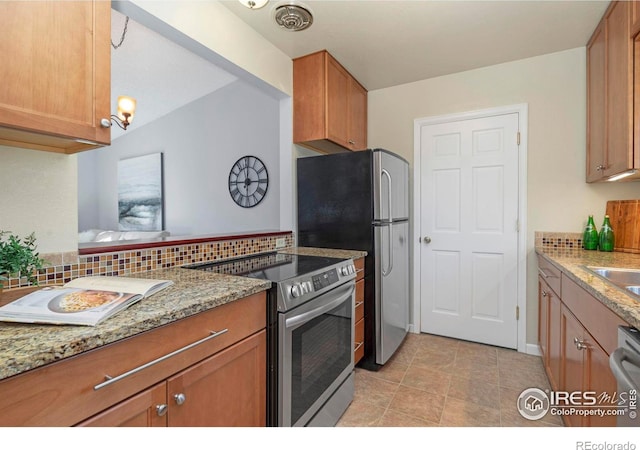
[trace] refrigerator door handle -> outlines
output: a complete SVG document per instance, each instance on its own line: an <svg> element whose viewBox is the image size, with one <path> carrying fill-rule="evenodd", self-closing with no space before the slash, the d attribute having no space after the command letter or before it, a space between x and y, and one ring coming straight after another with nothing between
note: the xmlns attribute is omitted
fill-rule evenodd
<svg viewBox="0 0 640 450"><path fill-rule="evenodd" d="M389 275L393 269L393 228L392 224L384 224L384 227L388 229L388 244L387 249L388 249L387 253L388 261L387 269L382 268L382 275L385 276Z"/></svg>
<svg viewBox="0 0 640 450"><path fill-rule="evenodd" d="M390 174L386 169L381 169L380 186L380 211L382 214L382 177L386 176L388 180L388 189L387 193L388 207L388 217L386 220L390 222L393 216L392 211L393 211L392 204L392 178ZM380 218L384 221L385 219Z"/></svg>
<svg viewBox="0 0 640 450"><path fill-rule="evenodd" d="M387 193L388 205L388 221L391 222L393 209L392 206L392 178L390 174L386 169L381 169L380 186L380 191L382 191L382 177L386 176L388 180L388 189ZM390 274L393 269L393 228L391 225L387 225L389 230L388 251L388 269L385 271L383 268L382 272L385 277ZM382 197L381 199L380 206L382 212ZM382 192L379 193L381 198L382 196Z"/></svg>

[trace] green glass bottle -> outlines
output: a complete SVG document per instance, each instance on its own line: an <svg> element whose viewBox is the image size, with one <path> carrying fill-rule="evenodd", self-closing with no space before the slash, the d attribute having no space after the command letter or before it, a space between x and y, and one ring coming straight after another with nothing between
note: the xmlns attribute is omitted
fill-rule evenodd
<svg viewBox="0 0 640 450"><path fill-rule="evenodd" d="M584 231L583 238L583 248L586 250L597 250L598 248L599 238L597 229L594 222L593 215L589 215L588 222Z"/></svg>
<svg viewBox="0 0 640 450"><path fill-rule="evenodd" d="M614 249L615 242L614 233L612 229L608 215L605 215L604 221L600 231L599 238L599 251L612 252Z"/></svg>

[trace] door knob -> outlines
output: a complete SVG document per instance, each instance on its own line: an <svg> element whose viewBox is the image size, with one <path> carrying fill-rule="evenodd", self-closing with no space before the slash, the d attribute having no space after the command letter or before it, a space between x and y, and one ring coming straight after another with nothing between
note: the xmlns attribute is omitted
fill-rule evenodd
<svg viewBox="0 0 640 450"><path fill-rule="evenodd" d="M425 244L429 244L431 242L431 238L427 236L426 235L423 240Z"/></svg>

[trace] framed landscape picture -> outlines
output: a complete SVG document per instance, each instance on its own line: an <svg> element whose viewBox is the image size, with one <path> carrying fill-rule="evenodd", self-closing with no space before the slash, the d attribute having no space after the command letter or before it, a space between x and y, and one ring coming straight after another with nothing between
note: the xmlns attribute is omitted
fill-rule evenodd
<svg viewBox="0 0 640 450"><path fill-rule="evenodd" d="M163 198L163 179L162 152L148 155L126 159L118 161L118 189L119 231L159 231L164 229Z"/></svg>

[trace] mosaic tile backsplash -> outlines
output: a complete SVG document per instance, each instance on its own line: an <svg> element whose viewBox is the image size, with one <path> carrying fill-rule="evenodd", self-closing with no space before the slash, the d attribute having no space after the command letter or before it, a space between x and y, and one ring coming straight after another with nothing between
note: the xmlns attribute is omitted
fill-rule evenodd
<svg viewBox="0 0 640 450"><path fill-rule="evenodd" d="M50 264L37 276L39 285L63 284L79 277L97 275L120 276L162 268L166 268L202 262L219 261L276 250L276 239L285 238L285 248L294 246L294 233L284 233L280 235L275 235L240 239L218 240L210 242L141 249L91 255L78 256L78 252L72 252L61 254L44 254L40 256ZM5 289L29 285L25 278L11 278L3 283Z"/></svg>
<svg viewBox="0 0 640 450"><path fill-rule="evenodd" d="M542 232L535 232L535 247L545 250L558 249L582 249L582 242L583 234L581 233Z"/></svg>

